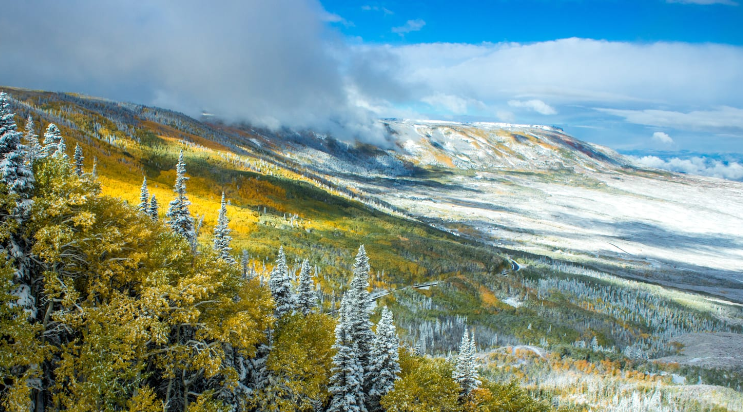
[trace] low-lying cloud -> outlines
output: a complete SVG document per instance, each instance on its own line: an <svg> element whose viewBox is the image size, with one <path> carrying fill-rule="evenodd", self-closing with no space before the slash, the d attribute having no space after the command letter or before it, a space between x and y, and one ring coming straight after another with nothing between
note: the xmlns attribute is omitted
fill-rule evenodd
<svg viewBox="0 0 743 413"><path fill-rule="evenodd" d="M662 132L655 132L652 137L655 141L665 144L671 144L674 142L672 138L666 133Z"/></svg>
<svg viewBox="0 0 743 413"><path fill-rule="evenodd" d="M641 166L689 174L699 175L720 178L739 181L743 181L743 165L737 162L730 162L704 157L697 156L684 159L677 157L664 160L656 156L647 156L639 157L629 156L635 163Z"/></svg>

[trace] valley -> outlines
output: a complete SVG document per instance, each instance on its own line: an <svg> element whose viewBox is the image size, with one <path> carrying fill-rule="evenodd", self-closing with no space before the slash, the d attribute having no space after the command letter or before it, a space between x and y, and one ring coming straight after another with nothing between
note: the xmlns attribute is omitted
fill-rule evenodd
<svg viewBox="0 0 743 413"><path fill-rule="evenodd" d="M50 121L58 124L69 150L79 145L84 156L83 169L100 185L101 199L135 217L143 178L161 205L159 219L174 195L175 169L181 150L186 164L191 212L197 224L197 259L208 257L223 192L231 227L233 264L224 274L240 273L259 304L283 252L293 284L305 258L317 283L317 316L327 317L317 332L330 334L354 270L353 255L362 244L370 257L369 292L376 301L370 320L377 323L385 306L391 310L406 360L403 375L413 374L410 366L452 362L464 332L473 334L480 377L488 380L491 389L516 400L528 396L536 410L740 410L743 406L741 359L735 354L729 361L708 346L739 351L743 328L743 216L743 185L736 182L679 175L638 168L612 150L576 140L554 127L504 124L464 124L430 121L382 120L391 138L386 146L346 142L309 131L267 130L213 120L199 120L168 110L77 95L8 88L19 126L31 115L41 132ZM297 407L286 399L252 392L249 399L218 399L257 409ZM312 404L328 406L327 377L320 375ZM170 393L161 381L152 397ZM251 345L261 348L263 337L254 336ZM198 401L186 394L182 407ZM182 369L197 378L204 372ZM201 377L204 388L217 385ZM289 342L286 352L300 351ZM80 305L98 307L80 298ZM221 283L216 275L205 282ZM181 254L182 269L190 268Z"/></svg>

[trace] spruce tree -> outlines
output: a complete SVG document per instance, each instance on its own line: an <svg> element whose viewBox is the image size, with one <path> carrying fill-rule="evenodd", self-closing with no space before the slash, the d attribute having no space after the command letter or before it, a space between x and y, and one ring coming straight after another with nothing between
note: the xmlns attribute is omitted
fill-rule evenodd
<svg viewBox="0 0 743 413"><path fill-rule="evenodd" d="M312 278L310 273L311 269L309 262L305 259L302 264L301 270L299 275L299 279L297 291L297 310L306 315L309 314L316 305L317 297Z"/></svg>
<svg viewBox="0 0 743 413"><path fill-rule="evenodd" d="M366 374L370 387L368 399L368 406L370 411L382 411L382 407L379 403L382 396L383 396L393 389L395 381L401 371L399 360L399 342L393 322L392 312L385 307L382 312L382 316L377 326L374 342L371 352L371 365L369 370Z"/></svg>
<svg viewBox="0 0 743 413"><path fill-rule="evenodd" d="M354 342L349 330L351 326L348 317L348 311L351 299L347 291L342 301L339 320L335 330L336 341L333 347L337 352L333 359L332 375L330 382L329 390L332 396L329 411L350 412L366 411L365 404L365 395L363 389L364 370L358 357L358 343Z"/></svg>
<svg viewBox="0 0 743 413"><path fill-rule="evenodd" d="M222 259L229 263L233 264L236 262L230 253L231 249L230 244L232 237L229 235L231 231L228 226L229 221L226 214L226 205L224 192L222 192L221 207L219 213L217 224L214 229L214 249Z"/></svg>
<svg viewBox="0 0 743 413"><path fill-rule="evenodd" d="M39 157L43 156L43 149L39 143L38 136L35 132L35 125L33 119L31 115L29 115L26 123L25 130L25 135L26 143L28 146L28 150L29 158L32 162Z"/></svg>
<svg viewBox="0 0 743 413"><path fill-rule="evenodd" d="M153 221L157 222L159 218L158 214L159 212L159 206L155 195L152 195L150 203L149 208L147 211L147 213L151 218Z"/></svg>
<svg viewBox="0 0 743 413"><path fill-rule="evenodd" d="M83 174L83 162L84 158L81 147L76 142L76 145L74 155L74 168L75 172L78 176L82 176Z"/></svg>
<svg viewBox="0 0 743 413"><path fill-rule="evenodd" d="M462 387L462 395L469 395L479 384L476 367L474 360L474 338L470 341L466 328L460 345L460 350L456 360L455 368L451 377Z"/></svg>
<svg viewBox="0 0 743 413"><path fill-rule="evenodd" d="M189 179L185 176L186 170L183 158L183 151L181 150L176 168L177 175L174 190L176 194L176 198L170 202L168 210L166 214L167 219L166 222L170 225L174 232L183 236L192 245L192 249L196 250L196 238L194 224L194 220L190 213L189 208L190 202L186 195L186 180Z"/></svg>
<svg viewBox="0 0 743 413"><path fill-rule="evenodd" d="M474 384L474 388L477 388L482 382L478 378L479 374L477 370L476 355L476 349L475 336L474 331L471 336L470 344L468 350L468 362L469 374Z"/></svg>
<svg viewBox="0 0 743 413"><path fill-rule="evenodd" d="M138 210L146 213L150 210L149 203L149 192L148 190L146 176L145 176L141 187L140 196L140 203L138 206Z"/></svg>
<svg viewBox="0 0 743 413"><path fill-rule="evenodd" d="M45 157L50 157L57 151L58 145L62 138L61 133L58 127L54 124L50 122L44 135L44 146L43 151Z"/></svg>
<svg viewBox="0 0 743 413"><path fill-rule="evenodd" d="M248 275L249 255L247 250L243 249L242 248L241 255L241 259L240 264L241 266L242 276L244 279L248 279Z"/></svg>
<svg viewBox="0 0 743 413"><path fill-rule="evenodd" d="M287 314L292 314L295 308L295 298L292 289L291 280L286 262L286 258L282 247L280 247L279 253L274 267L270 275L269 286L274 300L275 308L275 316L278 319Z"/></svg>
<svg viewBox="0 0 743 413"><path fill-rule="evenodd" d="M21 142L21 133L17 131L17 126L14 120L14 114L10 112L10 106L8 94L0 93L0 176L10 192L21 195L21 203L30 198L31 192L34 186L34 178L33 173L26 161L28 157L25 146Z"/></svg>
<svg viewBox="0 0 743 413"><path fill-rule="evenodd" d="M69 160L69 158L67 154L66 153L66 145L64 141L64 137L60 137L59 142L58 142L56 151L54 154L54 156L59 158L65 161L65 162Z"/></svg>
<svg viewBox="0 0 743 413"><path fill-rule="evenodd" d="M359 249L353 269L353 278L350 285L348 293L349 294L348 313L349 333L352 339L358 346L358 357L365 372L369 370L370 366L370 354L374 336L371 328L372 324L370 320L372 305L370 295L368 291L369 285L369 274L370 268L368 259L363 244ZM369 382L365 382L364 388L367 393L370 389Z"/></svg>

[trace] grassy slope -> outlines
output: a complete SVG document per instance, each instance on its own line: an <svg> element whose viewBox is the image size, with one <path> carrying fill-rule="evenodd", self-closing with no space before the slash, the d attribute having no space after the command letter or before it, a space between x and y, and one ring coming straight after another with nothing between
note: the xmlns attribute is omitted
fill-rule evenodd
<svg viewBox="0 0 743 413"><path fill-rule="evenodd" d="M385 283L404 285L473 267L496 270L507 265L501 257L485 248L465 242L422 224L388 215L315 186L300 175L273 165L261 165L262 174L233 161L235 154L226 146L168 125L139 118L131 126L138 125L132 134L139 142L132 140L112 122L95 111L84 108L53 93L10 90L13 97L41 110L62 111L61 116L74 123L77 129L57 122L65 138L68 153L71 157L77 142L83 147L86 171L91 169L94 157L98 162L97 170L105 194L120 198L132 204L138 204L143 174L147 176L150 193L156 195L160 205L160 215L162 219L172 198L178 152L183 149L189 178L187 188L193 216L205 218L199 241L208 245L217 216L222 190L230 203L228 213L233 231L233 251L237 255L244 247L254 259L270 264L280 245L284 246L290 260L307 258L321 269L327 291L344 287L357 247L364 243L372 261L373 271L385 272ZM34 113L37 134L41 135L53 117ZM96 123L104 127L96 132L104 139L98 139L91 126ZM25 115L16 117L20 128L25 127ZM298 215L293 226L290 216ZM19 107L15 112L24 115L24 111ZM238 159L253 159L244 155Z"/></svg>

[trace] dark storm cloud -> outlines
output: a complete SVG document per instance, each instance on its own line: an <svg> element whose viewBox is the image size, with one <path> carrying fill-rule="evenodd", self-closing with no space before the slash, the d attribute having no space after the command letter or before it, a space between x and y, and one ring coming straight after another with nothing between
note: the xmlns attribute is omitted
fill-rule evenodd
<svg viewBox="0 0 743 413"><path fill-rule="evenodd" d="M327 14L318 3L308 0L247 1L185 1L116 2L110 1L28 1L5 4L0 19L0 84L52 90L77 92L167 107L193 114L207 110L232 119L248 120L261 126L311 128L336 134L343 138L361 137L368 140L380 139L381 134L370 120L370 112L349 101L348 89L339 70L338 56L343 54L343 45L325 25L323 16Z"/></svg>

